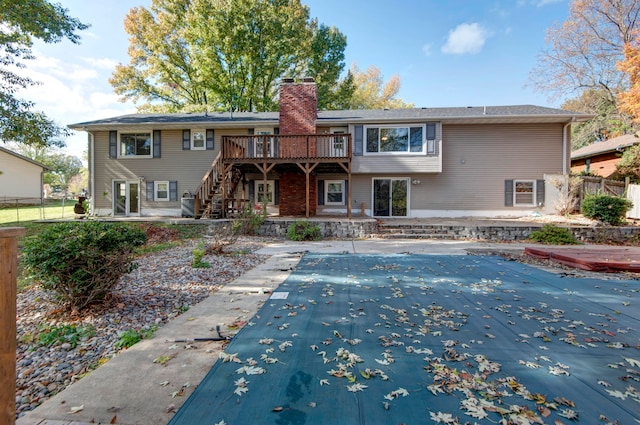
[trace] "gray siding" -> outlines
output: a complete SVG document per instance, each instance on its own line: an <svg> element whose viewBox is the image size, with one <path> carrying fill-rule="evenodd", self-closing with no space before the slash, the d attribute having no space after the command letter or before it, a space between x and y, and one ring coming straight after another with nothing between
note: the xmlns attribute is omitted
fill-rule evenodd
<svg viewBox="0 0 640 425"><path fill-rule="evenodd" d="M560 173L562 169L562 124L525 124L503 125L457 125L445 126L443 130L443 170L442 174L422 176L420 185L412 186L412 209L487 210L506 210L510 208L504 206L504 179L543 179L544 174Z"/></svg>
<svg viewBox="0 0 640 425"><path fill-rule="evenodd" d="M440 157L440 150L439 141L442 140L442 123L436 123L436 155L389 155L379 154L358 156L354 155L352 159L352 173L357 174L380 173L393 173L402 170L408 173L434 173L442 171ZM350 130L353 135L354 130L351 125ZM375 126L377 123L365 124Z"/></svg>
<svg viewBox="0 0 640 425"><path fill-rule="evenodd" d="M95 132L95 169L94 173L95 183L95 207L101 209L110 209L112 205L112 180L134 180L144 176L145 181L170 181L174 180L178 182L178 202L154 202L146 201L145 182L141 184L141 208L180 208L180 198L184 192L189 191L193 193L199 185L204 175L209 169L220 149L222 135L244 135L248 133L246 129L232 130L216 130L214 134L215 138L214 150L182 150L182 130L161 130L161 158L127 159L109 159L109 132Z"/></svg>

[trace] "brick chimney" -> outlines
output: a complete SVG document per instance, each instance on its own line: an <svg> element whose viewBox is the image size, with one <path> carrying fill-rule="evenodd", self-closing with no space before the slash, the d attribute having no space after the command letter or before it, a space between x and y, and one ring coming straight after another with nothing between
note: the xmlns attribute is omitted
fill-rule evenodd
<svg viewBox="0 0 640 425"><path fill-rule="evenodd" d="M317 102L317 88L313 78L305 78L300 82L295 83L293 79L284 79L280 85L279 135L302 135L299 137L281 139L279 147L281 155L291 158L300 158L316 156L317 149L314 138L310 140L303 135L316 134ZM289 171L280 176L280 183L279 210L281 216L300 216L306 214L306 186L304 173ZM310 186L309 190L310 202L310 215L315 216L317 200L316 188L317 184L315 175L310 175ZM307 143L314 143L308 147Z"/></svg>
<svg viewBox="0 0 640 425"><path fill-rule="evenodd" d="M284 135L301 134L316 134L317 104L317 88L313 78L304 78L302 82L297 83L292 79L284 79L281 84L280 89L279 133Z"/></svg>

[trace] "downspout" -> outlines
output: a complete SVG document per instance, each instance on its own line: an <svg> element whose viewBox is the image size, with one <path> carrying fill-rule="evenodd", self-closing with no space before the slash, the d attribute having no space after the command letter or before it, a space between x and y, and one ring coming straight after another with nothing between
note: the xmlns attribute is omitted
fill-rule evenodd
<svg viewBox="0 0 640 425"><path fill-rule="evenodd" d="M562 174L564 175L568 174L567 167L567 153L568 141L567 130L575 120L575 117L572 117L570 122L566 123L563 127L563 132L562 137L563 135L562 148Z"/></svg>
<svg viewBox="0 0 640 425"><path fill-rule="evenodd" d="M95 159L94 148L95 148L94 143L95 139L93 133L87 131L88 135L88 171L89 175L88 182L88 191L90 203L90 211L95 213L95 199L97 195L95 192L95 175L94 168L95 164L94 157Z"/></svg>

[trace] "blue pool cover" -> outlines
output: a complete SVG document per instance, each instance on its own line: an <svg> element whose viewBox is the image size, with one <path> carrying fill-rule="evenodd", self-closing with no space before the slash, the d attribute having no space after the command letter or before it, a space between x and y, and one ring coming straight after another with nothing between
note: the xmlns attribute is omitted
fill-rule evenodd
<svg viewBox="0 0 640 425"><path fill-rule="evenodd" d="M640 283L632 280L573 279L493 256L472 256L307 254L251 321L232 339L225 352L169 424L217 424L236 425L259 424L565 424L635 424L640 416Z"/></svg>

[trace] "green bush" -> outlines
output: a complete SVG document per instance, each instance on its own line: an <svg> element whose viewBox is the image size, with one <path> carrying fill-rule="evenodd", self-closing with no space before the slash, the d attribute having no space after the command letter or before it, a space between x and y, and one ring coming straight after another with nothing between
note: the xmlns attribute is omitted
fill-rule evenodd
<svg viewBox="0 0 640 425"><path fill-rule="evenodd" d="M42 229L40 233L25 241L22 258L27 272L47 290L54 292L59 301L69 308L78 310L104 300L122 275L131 271L135 266L132 260L135 248L146 243L146 236L143 230L128 224L93 221L60 223Z"/></svg>
<svg viewBox="0 0 640 425"><path fill-rule="evenodd" d="M287 232L287 238L294 241L316 241L321 239L321 232L319 226L312 224L308 221L301 220L295 222L288 227Z"/></svg>
<svg viewBox="0 0 640 425"><path fill-rule="evenodd" d="M119 334L119 338L113 346L118 349L129 348L137 343L143 339L147 339L152 338L154 333L157 329L157 326L153 326L145 330L137 330L131 329L124 331Z"/></svg>
<svg viewBox="0 0 640 425"><path fill-rule="evenodd" d="M587 195L584 199L581 206L581 211L583 215L589 218L595 219L611 225L618 225L624 222L626 212L633 207L633 203L625 198L599 194Z"/></svg>
<svg viewBox="0 0 640 425"><path fill-rule="evenodd" d="M210 263L202 260L206 252L206 250L203 243L199 243L197 247L192 250L193 257L192 268L210 268Z"/></svg>
<svg viewBox="0 0 640 425"><path fill-rule="evenodd" d="M566 228L562 228L551 224L546 224L539 230L531 233L529 239L534 242L545 244L558 245L566 245L577 244L578 242L570 230Z"/></svg>

